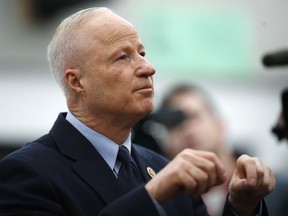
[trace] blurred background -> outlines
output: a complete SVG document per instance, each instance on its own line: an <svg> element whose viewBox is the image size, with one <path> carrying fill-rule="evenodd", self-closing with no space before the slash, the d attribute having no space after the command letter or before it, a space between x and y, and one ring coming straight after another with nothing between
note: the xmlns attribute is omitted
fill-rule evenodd
<svg viewBox="0 0 288 216"><path fill-rule="evenodd" d="M279 170L288 175L287 169L288 163L288 144L280 143L271 133L271 128L275 124L281 108L280 96L281 92L288 84L288 66L267 68L262 65L262 57L268 53L288 48L288 16L287 12L288 0L235 0L231 1L225 0L212 1L208 0L164 0L148 0L144 1L126 0L117 1L113 0L0 0L0 90L1 94L0 117L0 157L49 131L59 112L67 110L63 94L54 81L46 60L46 48L55 29L63 18L80 9L92 6L106 6L133 23L138 30L140 36L146 47L147 57L157 70L155 77L155 98L156 108L164 93L176 83L183 82L191 82L199 84L208 90L216 100L229 130L229 144L242 147L259 157L273 168Z"/></svg>

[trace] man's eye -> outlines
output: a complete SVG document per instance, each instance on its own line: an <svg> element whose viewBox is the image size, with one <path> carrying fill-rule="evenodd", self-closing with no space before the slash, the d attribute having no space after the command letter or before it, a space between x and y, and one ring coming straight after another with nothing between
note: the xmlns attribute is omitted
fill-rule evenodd
<svg viewBox="0 0 288 216"><path fill-rule="evenodd" d="M144 51L142 52L138 53L143 57L145 57L146 53Z"/></svg>
<svg viewBox="0 0 288 216"><path fill-rule="evenodd" d="M124 60L128 58L128 56L127 55L123 55L121 56L116 60Z"/></svg>

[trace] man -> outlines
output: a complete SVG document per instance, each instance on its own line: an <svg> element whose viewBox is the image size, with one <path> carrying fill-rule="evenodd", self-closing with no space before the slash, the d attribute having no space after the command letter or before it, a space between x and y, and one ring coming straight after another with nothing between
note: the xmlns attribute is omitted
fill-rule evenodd
<svg viewBox="0 0 288 216"><path fill-rule="evenodd" d="M178 84L164 97L160 110L169 110L174 112L178 111L183 113L184 117L181 121L167 127L167 142L163 150L165 155L171 159L184 149L189 148L207 151L214 152L225 166L226 170L226 177L228 180L232 177L236 163L236 156L233 152L227 145L225 125L217 108L208 94L199 86L192 84ZM266 201L270 215L287 215L288 211L286 203L286 199L287 193L283 192L288 190L288 181L283 181L282 177L278 176L277 186L273 192L267 197ZM202 196L205 203L211 216L217 216L221 215L222 211L221 207L225 201L229 185L227 180L225 183L213 188L207 193Z"/></svg>
<svg viewBox="0 0 288 216"><path fill-rule="evenodd" d="M71 216L108 215L208 215L200 196L214 186L221 184L225 181L225 169L215 154L203 151L185 150L169 163L159 155L137 145L131 145L130 133L134 124L153 110L153 76L156 69L145 59L145 50L133 25L106 8L89 8L72 15L63 21L58 28L48 48L48 58L56 79L65 93L69 112L60 114L50 132L37 140L27 144L20 150L3 159L0 165L0 215L67 215ZM230 188L223 215L246 215L267 214L262 198L271 192L275 186L275 180L273 172L256 158L244 155L237 161L237 168L230 183ZM143 183L124 193L124 186L135 185L141 177ZM133 157L129 162L124 162L123 158L131 158L130 154L122 155L128 149ZM130 178L126 177L130 172Z"/></svg>

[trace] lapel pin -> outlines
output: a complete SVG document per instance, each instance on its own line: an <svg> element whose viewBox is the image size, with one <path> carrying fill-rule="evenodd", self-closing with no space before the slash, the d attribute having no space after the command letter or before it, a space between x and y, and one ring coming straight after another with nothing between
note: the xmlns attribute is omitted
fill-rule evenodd
<svg viewBox="0 0 288 216"><path fill-rule="evenodd" d="M156 174L154 170L150 167L147 167L147 172L152 179Z"/></svg>

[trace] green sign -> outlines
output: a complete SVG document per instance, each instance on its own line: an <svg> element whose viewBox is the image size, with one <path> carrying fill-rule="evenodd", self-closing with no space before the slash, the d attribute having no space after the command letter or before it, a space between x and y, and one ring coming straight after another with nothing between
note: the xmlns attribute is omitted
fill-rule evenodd
<svg viewBox="0 0 288 216"><path fill-rule="evenodd" d="M186 76L191 74L208 77L247 77L251 72L252 51L251 42L251 29L249 21L244 15L236 11L193 11L190 9L185 9L163 8L148 10L140 16L138 28L140 27L141 37L145 45L147 52L147 57L153 64L156 67L158 75L168 75Z"/></svg>

